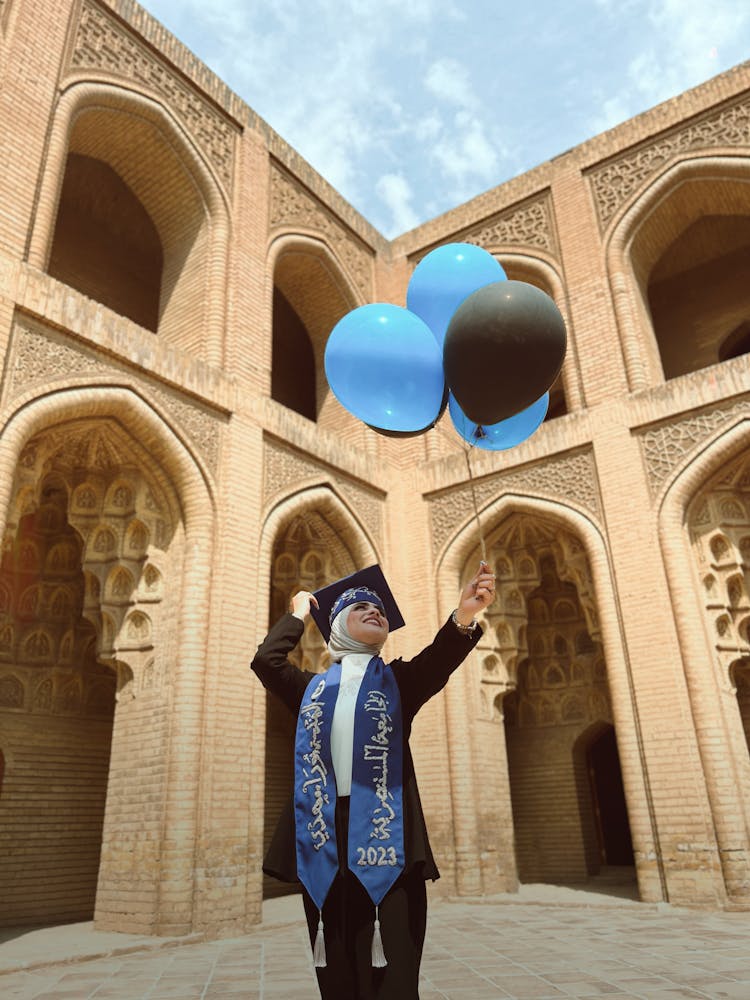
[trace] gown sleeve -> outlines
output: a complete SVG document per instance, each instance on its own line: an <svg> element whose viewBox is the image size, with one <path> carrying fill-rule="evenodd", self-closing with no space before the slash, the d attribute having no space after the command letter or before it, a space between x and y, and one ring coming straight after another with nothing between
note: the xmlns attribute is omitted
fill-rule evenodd
<svg viewBox="0 0 750 1000"><path fill-rule="evenodd" d="M304 629L303 621L288 612L277 621L259 647L251 663L251 667L266 689L279 697L293 715L297 715L305 691L311 679L316 675L309 671L301 670L288 660L288 655L301 639Z"/></svg>
<svg viewBox="0 0 750 1000"><path fill-rule="evenodd" d="M471 635L462 634L449 618L437 633L432 643L410 660L395 660L391 665L396 675L402 700L402 709L406 717L411 719L427 701L445 687L451 675L474 648L482 635L482 629L479 625Z"/></svg>

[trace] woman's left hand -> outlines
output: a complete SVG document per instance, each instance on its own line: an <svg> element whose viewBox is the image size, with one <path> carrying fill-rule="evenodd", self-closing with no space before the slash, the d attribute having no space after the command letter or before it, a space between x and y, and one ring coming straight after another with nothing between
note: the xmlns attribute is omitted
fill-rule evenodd
<svg viewBox="0 0 750 1000"><path fill-rule="evenodd" d="M469 625L477 613L483 610L495 599L495 577L487 563L481 560L478 572L469 582L462 591L458 608L456 614L459 622L464 625Z"/></svg>

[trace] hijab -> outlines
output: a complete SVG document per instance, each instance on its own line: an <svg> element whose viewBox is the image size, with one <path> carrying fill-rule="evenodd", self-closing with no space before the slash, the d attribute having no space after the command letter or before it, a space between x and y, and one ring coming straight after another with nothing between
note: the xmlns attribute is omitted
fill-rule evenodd
<svg viewBox="0 0 750 1000"><path fill-rule="evenodd" d="M370 657L378 656L383 644L367 644L353 639L347 628L347 621L351 610L354 605L346 605L332 621L330 637L327 648L331 658L331 662L341 662L344 656L352 654L365 654Z"/></svg>

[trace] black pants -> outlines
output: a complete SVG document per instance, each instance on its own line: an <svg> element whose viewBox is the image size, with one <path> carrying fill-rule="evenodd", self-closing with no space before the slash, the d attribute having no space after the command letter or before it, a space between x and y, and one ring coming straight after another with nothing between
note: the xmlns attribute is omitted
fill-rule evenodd
<svg viewBox="0 0 750 1000"><path fill-rule="evenodd" d="M426 926L426 888L420 865L400 876L380 904L379 913L384 953L388 964L383 968L372 968L371 949L375 911L372 901L354 874L348 870L346 861L349 799L342 797L337 801L336 830L340 868L323 907L324 932L327 966L316 970L322 1000L418 1000L419 971ZM316 937L319 917L318 908L307 893L303 891L304 906L312 945Z"/></svg>

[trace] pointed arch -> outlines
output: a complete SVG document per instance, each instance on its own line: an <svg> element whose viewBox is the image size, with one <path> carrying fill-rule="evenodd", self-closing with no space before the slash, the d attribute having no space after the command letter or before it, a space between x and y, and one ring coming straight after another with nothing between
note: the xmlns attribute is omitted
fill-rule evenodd
<svg viewBox="0 0 750 1000"><path fill-rule="evenodd" d="M258 596L258 621L261 631L271 619L275 620L287 610L290 597L299 589L314 590L379 559L356 515L328 483L298 490L277 501L266 514L261 532ZM283 706L271 696L256 691L254 718L265 735L263 750L258 746L257 794L251 797L254 802L263 802L263 810L255 807L250 821L256 828L258 840L267 848L280 812L287 803L291 789L293 735L295 722ZM319 671L330 662L323 639L314 623L308 621L298 644L288 658L304 670ZM265 878L264 893L268 896L277 896L291 890Z"/></svg>
<svg viewBox="0 0 750 1000"><path fill-rule="evenodd" d="M211 166L181 124L161 102L122 85L81 81L69 85L60 98L51 128L46 161L29 246L29 263L42 270L50 266L57 219L63 226L68 212L71 224L62 236L71 246L58 245L67 262L53 266L62 279L98 299L116 310L130 297L124 288L118 291L117 264L106 280L91 273L91 266L98 266L96 251L80 277L75 259L75 226L76 200L92 201L85 178L93 169L102 184L105 176L113 198L124 206L132 196L145 213L138 232L155 246L146 233L151 221L163 255L163 269L157 293L155 328L161 337L206 358L208 362L219 363L223 356L224 294L229 226L229 208L226 196ZM130 231L133 211L123 209L123 218L117 225ZM61 206L61 197L67 183L71 201ZM91 202L92 212L107 211ZM149 251L156 267L156 250Z"/></svg>
<svg viewBox="0 0 750 1000"><path fill-rule="evenodd" d="M506 493L486 503L480 513L481 523L498 525L515 514L541 519L566 531L580 542L589 564L593 586L593 601L601 634L615 724L621 746L628 748L623 775L627 798L634 818L633 837L642 858L649 852L655 856L659 872L658 882L654 881L653 872L644 862L638 869L641 899L666 898L666 882L659 844L657 824L648 779L648 769L637 710L633 695L633 685L618 608L614 578L607 546L600 529L589 517L569 506L538 497ZM440 554L437 567L438 589L442 609L447 615L459 579L466 576L467 567L479 559L479 549L474 520L468 517L464 524L458 526ZM467 828L458 811L472 814L475 800L472 783L465 778L471 771L467 748L451 743L451 772L458 855L470 850L477 831ZM460 731L466 724L465 713L474 696L468 686L472 684L471 669L461 671L459 676L447 689L448 730Z"/></svg>
<svg viewBox="0 0 750 1000"><path fill-rule="evenodd" d="M661 356L646 292L649 276L661 255L712 203L717 216L735 214L750 215L750 158L746 156L709 156L698 154L668 165L630 198L615 218L605 245L606 263L630 389L636 390L661 382L669 373ZM690 188L708 193L702 204L690 196ZM680 211L669 212L670 202L679 203ZM719 362L718 345L714 362Z"/></svg>
<svg viewBox="0 0 750 1000"><path fill-rule="evenodd" d="M285 233L274 237L268 250L268 310L272 318L272 398L325 425L335 421L340 428L341 418L353 420L336 402L330 394L324 368L325 345L332 329L345 314L363 303L361 294L346 274L346 270L332 249L322 239L297 233Z"/></svg>
<svg viewBox="0 0 750 1000"><path fill-rule="evenodd" d="M726 892L729 897L748 900L750 880L750 798L738 790L750 787L750 761L737 704L734 671L726 668L717 652L717 639L709 634L705 608L701 600L701 589L716 587L715 575L702 576L691 550L689 523L700 499L710 488L711 481L726 473L728 468L747 454L750 462L750 418L740 418L706 442L698 454L694 455L673 473L659 497L658 514L659 536L700 755L707 778L707 786ZM721 561L724 553L714 543L712 557ZM726 630L732 625L726 615ZM727 780L728 770L734 778Z"/></svg>
<svg viewBox="0 0 750 1000"><path fill-rule="evenodd" d="M29 442L39 440L39 462L44 461L46 441L64 457L70 426L89 428L93 442L91 454L101 455L114 476L118 475L117 455L124 453L125 442L134 465L145 469L159 488L157 501L180 529L169 598L171 610L191 623L170 651L170 683L175 713L162 725L179 727L182 738L174 741L164 731L163 790L159 816L145 815L133 826L134 849L146 857L155 850L162 873L157 880L144 869L141 873L140 914L134 919L127 896L103 892L97 902L96 925L122 930L136 927L151 933L170 933L173 927L191 928L196 900L193 852L199 839L202 714L194 709L203 702L210 595L210 567L214 533L215 505L207 477L173 426L145 399L132 389L116 386L78 387L23 399L10 418L0 439L0 467L4 472L0 486L0 518L15 517L11 497L16 470ZM138 745L133 746L133 732L143 731L134 713L146 713L153 724L153 712L138 703L133 679L150 654L149 615L130 619L128 662L116 663L121 681L117 712L125 712L136 727L115 724L112 758L129 761L110 777L110 795L138 803L145 801L135 785L139 772L133 767ZM121 832L115 836L116 809L106 823L98 886L107 887L121 876ZM89 573L86 611L96 620L99 613L93 596L93 571ZM52 687L39 694L39 705L51 703ZM34 642L34 656L40 653L42 637L27 637ZM109 619L113 634L122 622ZM189 544L191 559L181 556ZM168 895L169 906L159 900L162 894ZM105 614L97 620L102 629ZM129 689L122 685L131 677Z"/></svg>
<svg viewBox="0 0 750 1000"><path fill-rule="evenodd" d="M583 408L585 404L584 390L581 379L574 333L568 301L567 291L557 266L541 257L519 252L504 252L500 250L495 253L509 279L527 282L539 288L551 297L563 315L568 333L566 357L561 371L550 390L550 403L547 420Z"/></svg>

